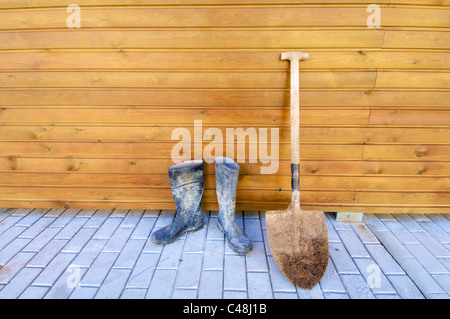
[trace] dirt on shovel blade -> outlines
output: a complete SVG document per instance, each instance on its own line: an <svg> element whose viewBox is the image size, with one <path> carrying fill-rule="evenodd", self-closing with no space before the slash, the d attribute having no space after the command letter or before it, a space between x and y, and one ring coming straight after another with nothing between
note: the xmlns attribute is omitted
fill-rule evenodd
<svg viewBox="0 0 450 319"><path fill-rule="evenodd" d="M329 247L327 229L322 227L325 225L325 217L323 212L307 211L296 212L292 213L288 211L274 211L266 213L266 219L270 248L275 261L280 269L293 284L304 289L312 289L321 279L327 267L329 259Z"/></svg>

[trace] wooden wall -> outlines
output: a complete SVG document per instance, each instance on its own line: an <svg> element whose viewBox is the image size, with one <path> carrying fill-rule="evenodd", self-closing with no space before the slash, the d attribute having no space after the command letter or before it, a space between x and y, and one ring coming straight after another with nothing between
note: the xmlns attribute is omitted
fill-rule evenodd
<svg viewBox="0 0 450 319"><path fill-rule="evenodd" d="M171 141L171 132L177 127L193 128L194 120L202 120L203 127L231 127L280 128L280 166L277 175L260 175L260 164L242 163L238 191L238 209L258 210L285 208L290 199L289 106L289 63L280 59L280 53L291 49L310 52L310 61L301 62L301 186L303 207L327 211L415 213L448 213L450 206L450 0L166 0L0 0L0 207L45 207L174 209L166 169L173 164L169 154L177 141ZM214 166L207 164L204 209L217 209L214 185ZM70 29L66 27L67 7L71 2L81 6L81 29ZM381 9L381 28L367 28L368 4L378 4Z"/></svg>

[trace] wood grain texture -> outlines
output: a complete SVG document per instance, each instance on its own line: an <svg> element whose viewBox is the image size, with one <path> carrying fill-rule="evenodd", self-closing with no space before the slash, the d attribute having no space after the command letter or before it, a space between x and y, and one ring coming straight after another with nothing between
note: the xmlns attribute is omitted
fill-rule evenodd
<svg viewBox="0 0 450 319"><path fill-rule="evenodd" d="M202 121L202 134L209 128L218 128L225 137L227 128L278 129L280 162L276 174L261 174L262 162L259 153L250 154L256 145L254 141L236 143L244 147L246 159L234 156L241 166L237 202L238 209L263 210L284 209L290 200L289 62L280 60L280 53L293 50L309 52L310 60L300 63L300 136L302 208L311 210L386 213L447 213L450 206L450 51L449 0L247 0L238 1L218 0L80 0L82 29L69 29L66 25L68 0L0 0L0 207L40 207L175 209L167 178L167 168L172 165L171 150L179 140L171 140L171 133L177 128L187 128L192 137L191 156L194 148L194 121ZM205 186L204 209L217 209L213 163L205 163ZM379 4L381 11L381 27L373 29L367 27L367 4ZM203 140L203 148L211 141ZM226 146L220 150L226 155Z"/></svg>

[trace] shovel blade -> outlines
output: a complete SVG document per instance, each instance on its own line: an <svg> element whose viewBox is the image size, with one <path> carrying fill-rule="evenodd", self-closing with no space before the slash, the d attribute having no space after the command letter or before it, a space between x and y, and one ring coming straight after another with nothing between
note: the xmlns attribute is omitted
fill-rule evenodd
<svg viewBox="0 0 450 319"><path fill-rule="evenodd" d="M266 219L267 231L271 252L276 263L285 276L295 285L301 288L310 290L320 281L327 267L329 259L329 248L327 228L324 213L320 211L307 211L290 206L287 210L281 211L266 211Z"/></svg>

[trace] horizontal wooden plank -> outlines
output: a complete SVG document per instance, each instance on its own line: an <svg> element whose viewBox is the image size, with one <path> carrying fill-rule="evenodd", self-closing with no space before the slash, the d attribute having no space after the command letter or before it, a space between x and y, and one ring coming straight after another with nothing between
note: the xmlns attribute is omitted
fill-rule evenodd
<svg viewBox="0 0 450 319"><path fill-rule="evenodd" d="M439 31L419 30L411 31L391 29L387 29L385 32L385 36L383 44L383 48L413 48L446 49L450 49L450 32L446 30Z"/></svg>
<svg viewBox="0 0 450 319"><path fill-rule="evenodd" d="M278 48L283 49L308 48L347 48L351 47L374 48L382 47L384 36L384 30L378 29L370 29L366 27L362 29L353 29L293 30L254 30L250 33L248 29L235 30L185 29L157 29L153 30L143 29L63 29L55 31L44 30L0 31L0 49L44 49L67 48L137 48L180 49L184 48L203 49L214 48L239 49ZM427 44L427 37L443 36L444 32L429 32L426 34L417 32L416 46ZM414 35L416 31L402 31ZM403 46L393 45L388 47L400 48ZM437 41L445 47L445 41ZM436 43L432 48L440 48ZM394 30L391 38L397 35ZM409 34L403 37L412 37Z"/></svg>
<svg viewBox="0 0 450 319"><path fill-rule="evenodd" d="M82 8L82 28L172 27L272 27L350 27L367 27L367 4L355 6L332 6L328 5L312 6L251 6L179 7L104 7L98 8L86 7ZM445 8L400 7L385 6L380 7L384 27L396 26L405 27L447 27L450 19L450 11ZM0 12L0 30L67 28L66 20L69 15L64 8L50 8L41 10L15 11L11 10Z"/></svg>
<svg viewBox="0 0 450 319"><path fill-rule="evenodd" d="M448 209L450 201L450 192L422 192L418 193L400 192L360 192L356 194L355 203L357 205L366 205L385 206L388 211L393 206L432 206L436 207L438 206L445 207Z"/></svg>
<svg viewBox="0 0 450 319"><path fill-rule="evenodd" d="M172 133L180 126L157 126L153 125L145 126L114 126L58 125L1 125L0 130L0 141L28 141L32 140L49 141L151 141L171 141ZM356 143L372 144L383 143L407 143L450 144L450 127L429 128L413 127L401 127L397 128L389 127L308 127L300 126L300 138L301 142ZM258 143L258 137L266 131L262 130L267 128L267 140L272 141L272 134L278 137L280 142L290 142L290 127L276 127L277 132L268 128L241 126L244 132L248 134L250 143ZM196 132L191 125L185 128L189 130L192 140L201 141L205 144L211 143L207 133L210 127L206 126L199 127ZM216 125L215 128L219 129L225 143L227 135L227 129L234 129L228 134L234 134L235 127L225 127Z"/></svg>
<svg viewBox="0 0 450 319"><path fill-rule="evenodd" d="M148 88L215 89L219 88L232 89L251 89L255 88L270 89L284 89L289 85L287 72L274 71L258 72L252 71L216 72L185 72L113 71L17 71L13 72L0 72L0 82L4 87L15 88L87 88L91 87L106 88ZM361 88L370 89L375 86L376 70L365 70L363 71L303 71L300 80L300 88ZM401 80L404 79L401 73Z"/></svg>
<svg viewBox="0 0 450 319"><path fill-rule="evenodd" d="M76 157L81 156L90 158L95 157L149 158L158 158L179 160L183 158L175 153L171 154L172 150L179 141L167 142L59 142L54 141L50 142L33 141L35 142L0 142L0 156L7 157L19 157L23 156L28 157L64 157L71 156ZM314 158L318 159L322 158L339 159L361 159L364 145L344 145L314 144L305 144L300 147L302 154L302 158ZM245 146L245 154L239 152L237 148L238 144L235 142L235 154L240 158L244 157L244 162L251 160L269 161L276 158L275 155L271 157L264 154L254 148L249 149L248 143L239 145ZM290 158L290 143L279 143L279 159L286 159ZM235 158L227 151L224 143L222 151L223 154ZM205 160L211 160L210 154L206 153ZM191 157L193 157L195 147L191 147ZM270 144L267 149L270 151Z"/></svg>
<svg viewBox="0 0 450 319"><path fill-rule="evenodd" d="M150 0L78 0L77 4L82 7L93 6L121 6L130 5L134 6L155 5L222 5L250 5L273 4L282 5L328 3L375 3L380 4L389 3L389 0L378 0L374 1L364 0L233 0ZM31 8L54 7L60 6L67 7L70 3L70 1L64 0L35 0L31 1L27 0L0 0L0 8ZM423 1L420 3L431 4L437 3L442 4L447 3L448 0L405 0L406 2L411 1Z"/></svg>
<svg viewBox="0 0 450 319"><path fill-rule="evenodd" d="M402 159L422 161L433 160L450 160L450 146L444 145L365 145L363 158L375 160L380 159L387 160Z"/></svg>
<svg viewBox="0 0 450 319"><path fill-rule="evenodd" d="M442 88L448 88L450 81L450 72L422 71L397 71L377 70L376 84L375 87L378 88L433 88L437 89Z"/></svg>
<svg viewBox="0 0 450 319"><path fill-rule="evenodd" d="M0 81L4 87L15 88L86 88L90 87L107 88L148 88L215 89L219 88L236 89L254 88L271 89L282 89L288 86L288 73L271 71L261 72L249 71L219 72L185 72L125 71L14 71L12 72L0 72ZM363 88L367 89L378 88L382 89L391 88L415 88L442 89L447 88L450 81L450 72L424 71L396 71L378 70L350 71L308 71L303 71L300 80L300 88Z"/></svg>
<svg viewBox="0 0 450 319"><path fill-rule="evenodd" d="M0 52L0 69L28 69L111 69L140 70L144 69L155 70L231 70L282 70L286 73L289 69L288 62L280 60L280 50L249 51L197 50L161 50L156 51L152 50L111 49L107 50L92 50L88 52L78 50L66 51L56 50L46 51L6 51ZM377 68L390 69L447 69L450 62L450 53L446 51L379 50L374 49L322 50L307 48L302 48L310 53L310 59L302 62L301 69L372 69Z"/></svg>
<svg viewBox="0 0 450 319"><path fill-rule="evenodd" d="M86 174L79 172L53 173L0 172L0 186L23 187L62 187L121 188L169 188L168 174ZM308 175L302 177L300 183L301 190L317 190L322 191L333 190L340 190L344 191L353 190L359 191L372 190L393 192L398 191L448 191L450 187L450 177L428 177L424 176L404 177L368 176L320 176ZM271 189L281 192L290 190L291 184L290 175L281 175L277 174L267 175L249 175L239 174L238 188L252 191L263 189ZM215 189L215 175L205 175L205 189Z"/></svg>
<svg viewBox="0 0 450 319"><path fill-rule="evenodd" d="M53 201L57 202L66 201L99 201L112 202L116 201L133 202L137 201L166 203L173 201L171 190L167 188L80 188L44 187L0 187L0 201L5 200L30 201ZM237 201L244 203L271 202L275 202L279 201L284 203L289 202L291 195L291 191L265 190L251 191L237 189ZM353 202L355 193L352 191L332 191L334 192L302 191L302 199L305 203L335 203L348 204ZM203 202L217 202L217 199L215 190L210 189L204 191ZM260 198L261 194L265 195Z"/></svg>
<svg viewBox="0 0 450 319"><path fill-rule="evenodd" d="M381 109L373 108L371 111L369 124L410 125L450 125L450 113L448 109L404 109L400 108L388 109Z"/></svg>
<svg viewBox="0 0 450 319"><path fill-rule="evenodd" d="M0 171L5 172L11 171L34 172L66 172L144 174L167 174L168 167L175 164L170 158L162 159L120 158L87 158L70 156L65 158L37 158L10 156L8 157L0 157ZM326 176L334 175L351 176L377 175L384 176L448 176L450 171L450 162L442 162L392 161L373 161L319 160L303 159L300 168L301 176L313 175ZM240 169L240 174L261 174L261 165L250 163L239 163ZM287 175L291 173L290 160L280 160L277 174ZM214 163L205 163L205 174L215 174Z"/></svg>
<svg viewBox="0 0 450 319"><path fill-rule="evenodd" d="M35 107L28 108L0 107L0 123L4 124L21 123L38 123L42 125L54 125L55 123L96 124L142 125L146 126L157 125L192 126L195 120L202 121L202 125L206 126L229 125L234 128L238 122L241 126L258 126L262 127L290 125L289 107L269 108L264 108L264 112L255 112L254 108L231 107L227 108L197 107L184 108L160 107L151 108L135 107L103 108L99 107L86 108L76 107L49 108ZM300 113L301 125L310 124L367 124L370 112L369 108L321 108L317 109L301 108Z"/></svg>
<svg viewBox="0 0 450 319"><path fill-rule="evenodd" d="M289 97L288 90L265 90L259 89L237 90L162 90L156 89L152 90L138 89L77 89L5 89L0 91L0 99L3 106L42 106L53 105L57 106L68 105L132 105L159 106L163 105L180 106L236 107L242 106L261 107L279 107L289 105ZM450 99L450 91L442 90L367 90L325 90L305 89L300 92L300 106L323 107L331 106L344 107L353 106L357 107L372 106L382 106L447 107Z"/></svg>

